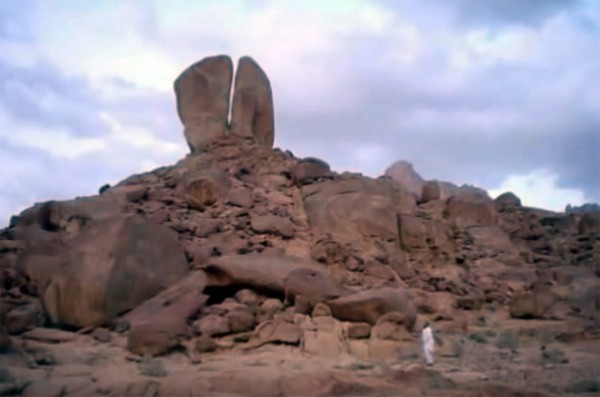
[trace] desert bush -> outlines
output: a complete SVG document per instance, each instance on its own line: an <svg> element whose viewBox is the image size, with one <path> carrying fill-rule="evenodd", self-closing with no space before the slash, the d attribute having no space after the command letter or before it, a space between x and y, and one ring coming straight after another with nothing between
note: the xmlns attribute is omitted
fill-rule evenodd
<svg viewBox="0 0 600 397"><path fill-rule="evenodd" d="M15 381L15 379L14 377L7 368L1 367L0 368L0 383L10 383Z"/></svg>
<svg viewBox="0 0 600 397"><path fill-rule="evenodd" d="M495 344L497 348L502 349L517 350L519 343L519 338L517 333L513 330L508 330L502 332L497 339Z"/></svg>
<svg viewBox="0 0 600 397"><path fill-rule="evenodd" d="M569 360L566 356L564 352L558 349L548 349L544 347L542 350L542 357L545 364L565 364L569 362Z"/></svg>
<svg viewBox="0 0 600 397"><path fill-rule="evenodd" d="M483 334L479 333L471 333L468 338L473 341L480 344L487 344L488 342L486 338Z"/></svg>
<svg viewBox="0 0 600 397"><path fill-rule="evenodd" d="M484 333L484 336L488 337L493 338L497 336L497 332L491 329L490 330L486 330Z"/></svg>
<svg viewBox="0 0 600 397"><path fill-rule="evenodd" d="M155 377L163 377L167 376L167 372L163 365L160 361L144 356L139 364L139 369L141 374L146 376Z"/></svg>
<svg viewBox="0 0 600 397"><path fill-rule="evenodd" d="M573 383L566 388L565 391L571 393L595 393L600 392L600 382L596 379L585 379Z"/></svg>

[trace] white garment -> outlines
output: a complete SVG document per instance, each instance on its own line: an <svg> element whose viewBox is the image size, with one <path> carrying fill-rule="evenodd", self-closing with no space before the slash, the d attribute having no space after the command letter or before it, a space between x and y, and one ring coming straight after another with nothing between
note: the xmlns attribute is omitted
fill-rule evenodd
<svg viewBox="0 0 600 397"><path fill-rule="evenodd" d="M435 347L435 341L433 335L432 329L428 326L429 327L424 328L422 332L422 336L423 350L426 363L429 365L433 364L434 360L433 355Z"/></svg>

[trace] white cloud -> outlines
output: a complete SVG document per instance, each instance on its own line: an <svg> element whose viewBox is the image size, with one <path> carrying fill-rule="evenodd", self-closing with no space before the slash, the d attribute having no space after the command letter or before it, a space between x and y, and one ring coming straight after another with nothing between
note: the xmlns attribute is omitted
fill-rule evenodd
<svg viewBox="0 0 600 397"><path fill-rule="evenodd" d="M38 149L49 154L51 156L59 158L73 159L106 149L106 143L103 139L99 138L78 137L63 128L57 127L40 127L24 123L13 119L0 106L0 135L0 139L12 146L26 148Z"/></svg>
<svg viewBox="0 0 600 397"><path fill-rule="evenodd" d="M528 174L520 175L511 175L497 188L489 190L490 196L494 198L505 192L512 192L518 196L521 200L523 205L551 210L560 212L564 210L566 204L577 205L583 205L586 201L583 191L576 189L572 189L562 188L557 186L558 174L549 173L545 170L537 170Z"/></svg>

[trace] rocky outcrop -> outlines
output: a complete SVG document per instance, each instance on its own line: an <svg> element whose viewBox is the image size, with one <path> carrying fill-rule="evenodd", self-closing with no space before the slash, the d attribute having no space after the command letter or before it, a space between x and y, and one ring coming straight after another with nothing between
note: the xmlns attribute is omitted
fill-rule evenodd
<svg viewBox="0 0 600 397"><path fill-rule="evenodd" d="M261 147L272 149L274 141L274 112L271 86L266 74L252 58L246 56L240 58L236 72L235 85L232 107L231 134L243 137L253 137Z"/></svg>
<svg viewBox="0 0 600 397"><path fill-rule="evenodd" d="M223 256L210 261L204 269L207 275L207 286L212 287L241 286L249 286L258 289L264 289L280 293L284 293L285 289L285 278L293 271L297 269L303 268L307 269L314 268L318 269L318 265L306 260L296 257L277 255L264 255L251 254L247 255Z"/></svg>
<svg viewBox="0 0 600 397"><path fill-rule="evenodd" d="M412 330L416 320L416 308L410 296L406 291L390 288L379 288L366 290L347 295L327 302L331 309L334 317L346 321L376 323L379 318L383 315L390 312L400 312L403 316L403 322L407 330Z"/></svg>
<svg viewBox="0 0 600 397"><path fill-rule="evenodd" d="M218 56L208 57L188 67L175 81L174 86L177 102L177 109L180 119L184 126L184 135L192 153L204 151L208 143L226 132L229 107L230 93L233 74L233 65L231 59L223 54Z"/></svg>
<svg viewBox="0 0 600 397"><path fill-rule="evenodd" d="M245 56L240 59L237 68L232 102L230 107L230 97L233 74L233 63L228 56L221 55L206 58L184 70L174 83L178 114L184 126L184 135L193 154L207 151L212 144L223 136L230 133L234 136L251 139L261 147L272 149L274 140L274 113L271 86L266 74L252 58ZM228 115L231 106L231 127L228 123Z"/></svg>
<svg viewBox="0 0 600 397"><path fill-rule="evenodd" d="M26 273L37 274L45 273L41 282L40 297L46 314L52 324L76 327L105 325L111 318L138 305L178 280L186 274L188 267L184 254L174 233L162 227L135 216L115 215L104 219L91 221L75 236L66 242L62 252L55 256L38 256L27 264ZM52 268L47 271L37 271L38 268Z"/></svg>
<svg viewBox="0 0 600 397"><path fill-rule="evenodd" d="M385 181L377 181L365 178L349 178L329 181L313 185L305 186L301 189L309 224L316 234L329 235L340 242L357 242L375 238L385 241L397 242L398 236L398 230L396 214L411 213L415 206L413 198Z"/></svg>
<svg viewBox="0 0 600 397"><path fill-rule="evenodd" d="M425 183L423 179L414 169L413 165L409 162L404 160L401 160L396 162L387 168L384 175L391 178L402 186L417 198L421 197L422 190Z"/></svg>
<svg viewBox="0 0 600 397"><path fill-rule="evenodd" d="M435 181L424 182L407 162L390 168L386 177L374 179L357 174L333 172L325 160L295 157L291 152L273 149L273 96L265 73L251 58L240 59L233 96L231 127L227 123L232 74L230 58L220 56L207 59L185 70L175 83L179 114L192 152L176 164L126 178L113 186L103 186L98 196L37 204L11 219L10 227L0 230L0 313L1 395L190 395L234 391L241 395L395 395L400 378L405 395L422 395L422 383L439 390L446 383L436 377L407 383L407 365L419 368L418 330L425 321L431 323L440 342L439 354L458 372L449 372L458 379L479 379L479 372L489 371L494 379L515 379L527 365L524 361L514 373L510 363L501 370L479 370L493 357L509 357L517 344L509 332L558 344L567 341L587 343L597 337L600 321L600 219L592 207L565 214L525 207L509 192L493 200L481 189ZM470 352L463 364L478 373L460 372L462 348ZM482 384L476 383L451 395L468 395ZM4 367L23 377L23 382L11 380ZM553 369L543 365L544 383ZM382 373L378 363L388 361L389 367ZM536 373L528 373L528 381L534 382ZM475 348L486 341L486 349Z"/></svg>
<svg viewBox="0 0 600 397"><path fill-rule="evenodd" d="M123 319L129 324L130 328L128 339L128 349L133 353L145 356L154 356L166 353L179 344L181 340L190 336L190 330L187 323L189 318L196 314L208 299L202 292L205 286L205 275L201 272L193 272L169 288L141 304L125 315Z"/></svg>

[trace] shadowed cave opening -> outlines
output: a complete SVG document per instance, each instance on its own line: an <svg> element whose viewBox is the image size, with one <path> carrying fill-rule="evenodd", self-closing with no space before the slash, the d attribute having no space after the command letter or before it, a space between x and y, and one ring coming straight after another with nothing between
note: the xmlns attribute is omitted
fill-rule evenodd
<svg viewBox="0 0 600 397"><path fill-rule="evenodd" d="M235 285L206 287L203 292L205 294L209 296L209 298L206 303L207 306L223 303L228 298L233 298L238 291L245 289L251 290L261 297L270 298L275 298L281 300L283 303L285 295L283 291L278 291L267 288L260 288L247 284L240 283Z"/></svg>

